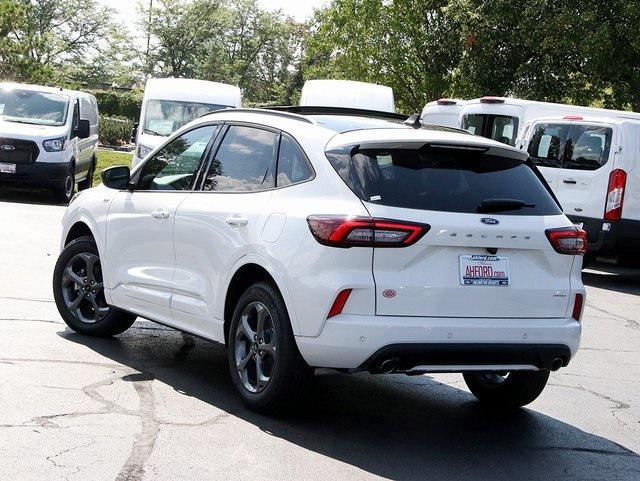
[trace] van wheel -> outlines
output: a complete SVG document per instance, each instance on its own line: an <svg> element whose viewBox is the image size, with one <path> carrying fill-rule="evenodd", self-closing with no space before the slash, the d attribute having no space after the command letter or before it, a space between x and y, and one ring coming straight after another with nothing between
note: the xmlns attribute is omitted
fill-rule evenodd
<svg viewBox="0 0 640 481"><path fill-rule="evenodd" d="M539 396L545 388L549 375L549 371L517 371L502 375L494 373L464 373L463 377L472 394L482 403L495 408L516 408L529 404Z"/></svg>
<svg viewBox="0 0 640 481"><path fill-rule="evenodd" d="M292 406L302 397L306 385L313 372L303 359L297 348L285 305L279 292L269 284L261 282L249 287L239 299L234 312L228 336L228 356L231 378L242 399L252 410L262 412L276 412Z"/></svg>
<svg viewBox="0 0 640 481"><path fill-rule="evenodd" d="M52 187L52 191L54 196L55 202L63 204L68 204L73 196L75 192L75 172L72 165L65 176L63 181L60 182Z"/></svg>
<svg viewBox="0 0 640 481"><path fill-rule="evenodd" d="M87 176L85 179L78 183L78 191L82 191L91 188L93 184L93 178L95 170L96 165L96 161L95 157L91 159L91 163L87 172Z"/></svg>
<svg viewBox="0 0 640 481"><path fill-rule="evenodd" d="M104 295L102 269L99 254L94 241L90 238L85 237L74 241L67 245L61 253L56 263L53 278L54 299L59 312L65 322L70 328L79 333L96 336L110 336L121 333L128 329L136 319L135 315L125 312L107 304Z"/></svg>

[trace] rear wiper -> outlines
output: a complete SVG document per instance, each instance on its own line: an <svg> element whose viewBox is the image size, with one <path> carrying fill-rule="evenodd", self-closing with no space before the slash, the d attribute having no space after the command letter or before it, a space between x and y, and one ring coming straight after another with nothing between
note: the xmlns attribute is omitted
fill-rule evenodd
<svg viewBox="0 0 640 481"><path fill-rule="evenodd" d="M527 207L528 208L534 208L537 204L530 204L518 199L485 199L477 206L477 213L483 213L500 212L504 211L517 210Z"/></svg>
<svg viewBox="0 0 640 481"><path fill-rule="evenodd" d="M144 133L145 133L158 136L163 136L163 135L153 130L149 129L143 129Z"/></svg>

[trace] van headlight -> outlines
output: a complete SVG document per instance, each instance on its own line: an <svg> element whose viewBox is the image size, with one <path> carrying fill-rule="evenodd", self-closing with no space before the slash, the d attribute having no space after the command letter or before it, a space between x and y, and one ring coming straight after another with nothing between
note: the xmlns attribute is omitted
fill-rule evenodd
<svg viewBox="0 0 640 481"><path fill-rule="evenodd" d="M137 154L138 158L143 159L153 150L153 148L140 144L138 146Z"/></svg>
<svg viewBox="0 0 640 481"><path fill-rule="evenodd" d="M60 138L49 139L43 141L43 146L46 152L58 152L64 150L65 146L66 137L58 137Z"/></svg>

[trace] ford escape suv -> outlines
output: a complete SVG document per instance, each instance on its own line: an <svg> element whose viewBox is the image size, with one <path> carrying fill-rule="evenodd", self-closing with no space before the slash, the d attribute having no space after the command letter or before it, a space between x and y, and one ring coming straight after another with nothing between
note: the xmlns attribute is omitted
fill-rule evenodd
<svg viewBox="0 0 640 481"><path fill-rule="evenodd" d="M585 293L580 274L586 243L585 233L566 219L555 198L526 153L493 141L443 127L420 127L418 118L350 109L295 107L284 110L237 109L214 112L186 125L134 169L113 167L102 172L103 184L77 195L63 218L62 250L55 268L53 283L56 304L65 322L76 332L99 336L121 334L140 316L226 345L231 376L242 399L254 410L277 410L297 399L316 367L383 373L461 372L471 391L480 401L497 406L521 406L534 400L543 390L550 372L567 365L578 349Z"/></svg>

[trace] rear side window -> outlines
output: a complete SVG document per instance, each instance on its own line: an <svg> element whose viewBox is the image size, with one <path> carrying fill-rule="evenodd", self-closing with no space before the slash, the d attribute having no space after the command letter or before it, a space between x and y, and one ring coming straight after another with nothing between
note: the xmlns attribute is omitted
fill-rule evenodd
<svg viewBox="0 0 640 481"><path fill-rule="evenodd" d="M278 144L278 135L271 131L257 128L241 126L230 126L210 166L204 181L203 190L207 191L230 192L247 192L264 190L273 188L275 184L275 161Z"/></svg>
<svg viewBox="0 0 640 481"><path fill-rule="evenodd" d="M306 156L299 145L287 135L283 134L280 143L278 161L276 182L278 187L281 187L305 181L313 177L313 171L307 160Z"/></svg>
<svg viewBox="0 0 640 481"><path fill-rule="evenodd" d="M432 146L426 145L413 148L365 149L355 150L343 149L326 153L329 160L342 178L358 197L365 201L393 207L464 213L478 213L483 203L505 200L522 201L527 207L515 208L511 206L492 212L510 215L560 215L561 210L530 164L525 164L521 159L491 154L482 149L461 149L449 146Z"/></svg>

